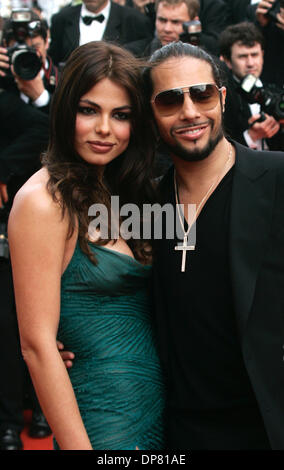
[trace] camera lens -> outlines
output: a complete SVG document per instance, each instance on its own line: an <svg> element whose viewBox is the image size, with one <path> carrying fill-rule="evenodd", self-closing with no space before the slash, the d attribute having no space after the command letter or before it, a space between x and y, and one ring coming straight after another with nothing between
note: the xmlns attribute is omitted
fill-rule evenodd
<svg viewBox="0 0 284 470"><path fill-rule="evenodd" d="M21 50L15 52L12 57L12 65L13 63L15 73L21 78L25 80L31 80L35 78L39 72L42 66L41 60L38 56L34 51Z"/></svg>

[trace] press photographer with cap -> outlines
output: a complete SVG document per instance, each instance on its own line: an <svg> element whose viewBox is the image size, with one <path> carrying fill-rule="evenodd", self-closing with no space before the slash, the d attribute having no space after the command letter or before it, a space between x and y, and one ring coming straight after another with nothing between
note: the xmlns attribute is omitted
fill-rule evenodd
<svg viewBox="0 0 284 470"><path fill-rule="evenodd" d="M13 11L3 30L2 47L0 49L0 66L1 88L18 93L23 101L34 106L47 113L49 112L50 101L58 80L58 70L53 63L47 52L49 44L49 30L46 21L41 19L32 10L26 9L13 10Z"/></svg>

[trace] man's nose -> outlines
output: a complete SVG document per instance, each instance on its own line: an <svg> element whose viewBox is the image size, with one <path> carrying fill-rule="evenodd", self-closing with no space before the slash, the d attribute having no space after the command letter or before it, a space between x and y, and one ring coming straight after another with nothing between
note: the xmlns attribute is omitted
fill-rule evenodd
<svg viewBox="0 0 284 470"><path fill-rule="evenodd" d="M250 68L254 66L255 60L252 56L248 56L247 59L246 64L248 65L246 66Z"/></svg>
<svg viewBox="0 0 284 470"><path fill-rule="evenodd" d="M184 91L183 95L184 99L183 104L180 111L180 118L183 119L195 119L200 116L200 112L198 108L194 102L192 100L188 91Z"/></svg>
<svg viewBox="0 0 284 470"><path fill-rule="evenodd" d="M164 27L165 31L172 31L173 27L172 29L172 25L171 21L166 21L166 22Z"/></svg>

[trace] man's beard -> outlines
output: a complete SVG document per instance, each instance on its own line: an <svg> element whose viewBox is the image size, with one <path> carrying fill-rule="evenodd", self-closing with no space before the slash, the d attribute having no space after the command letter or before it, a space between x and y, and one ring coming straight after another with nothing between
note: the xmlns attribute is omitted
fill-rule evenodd
<svg viewBox="0 0 284 470"><path fill-rule="evenodd" d="M174 143L176 144L169 143L162 139L163 146L165 146L168 151L173 155L178 157L185 161L189 162L200 161L206 159L212 152L223 137L224 135L222 126L221 124L215 137L211 135L205 147L198 149L199 148L193 149L188 149L184 147L178 142Z"/></svg>

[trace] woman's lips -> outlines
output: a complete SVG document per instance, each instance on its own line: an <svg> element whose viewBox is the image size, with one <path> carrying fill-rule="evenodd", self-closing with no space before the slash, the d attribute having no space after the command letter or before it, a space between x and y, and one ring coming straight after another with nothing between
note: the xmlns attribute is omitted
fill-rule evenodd
<svg viewBox="0 0 284 470"><path fill-rule="evenodd" d="M111 151L115 144L114 144L110 142L92 141L88 141L88 144L92 151L93 151L96 153L107 153L110 151Z"/></svg>

